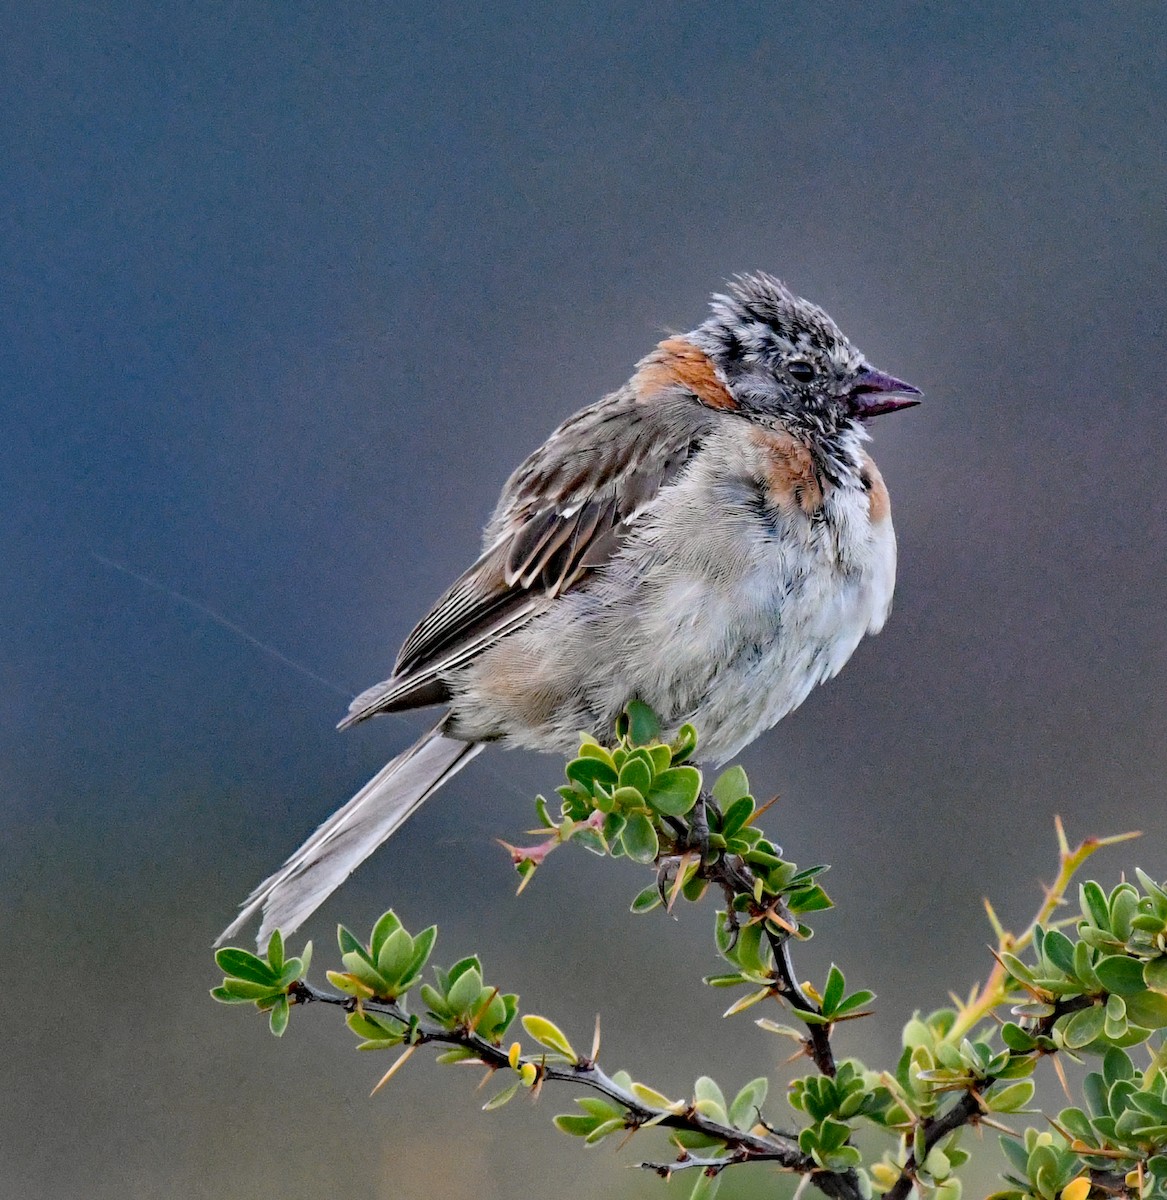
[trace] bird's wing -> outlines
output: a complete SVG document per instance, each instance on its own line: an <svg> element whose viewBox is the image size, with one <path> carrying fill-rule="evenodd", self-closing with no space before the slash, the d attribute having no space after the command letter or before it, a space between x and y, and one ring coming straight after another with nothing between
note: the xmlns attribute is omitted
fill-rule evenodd
<svg viewBox="0 0 1167 1200"><path fill-rule="evenodd" d="M712 414L684 389L646 401L627 386L567 420L509 478L486 534L487 550L448 590L408 636L400 652L392 677L354 699L342 729L373 714L443 702L449 698L444 680L448 672L470 661L482 650L531 619L613 556L634 520L685 466L707 432Z"/></svg>

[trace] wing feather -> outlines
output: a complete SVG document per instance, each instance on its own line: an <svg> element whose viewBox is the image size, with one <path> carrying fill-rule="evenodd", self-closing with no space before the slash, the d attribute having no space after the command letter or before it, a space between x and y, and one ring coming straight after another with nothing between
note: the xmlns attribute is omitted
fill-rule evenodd
<svg viewBox="0 0 1167 1200"><path fill-rule="evenodd" d="M448 701L447 676L484 649L543 611L563 592L577 585L614 556L632 523L685 467L710 425L710 412L683 389L670 399L647 404L627 387L567 420L510 478L486 534L487 547L482 556L445 593L405 640L391 678L355 698L341 728L377 713Z"/></svg>

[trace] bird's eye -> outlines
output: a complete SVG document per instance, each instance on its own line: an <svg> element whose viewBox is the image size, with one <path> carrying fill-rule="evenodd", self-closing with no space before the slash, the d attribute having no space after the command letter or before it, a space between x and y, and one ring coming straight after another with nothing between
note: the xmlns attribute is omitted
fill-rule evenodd
<svg viewBox="0 0 1167 1200"><path fill-rule="evenodd" d="M795 381L805 384L811 382L815 377L816 373L812 364L804 360L795 360L787 364L787 372Z"/></svg>

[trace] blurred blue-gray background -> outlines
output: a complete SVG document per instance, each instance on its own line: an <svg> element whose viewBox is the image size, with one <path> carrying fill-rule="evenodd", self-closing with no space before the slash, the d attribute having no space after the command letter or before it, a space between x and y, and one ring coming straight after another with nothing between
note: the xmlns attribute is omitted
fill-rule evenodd
<svg viewBox="0 0 1167 1200"><path fill-rule="evenodd" d="M328 1013L298 1012L282 1044L256 1018L212 1004L210 943L247 891L426 721L425 715L334 734L347 695L385 675L402 635L476 551L479 528L509 470L566 414L619 384L665 328L690 328L727 274L762 267L826 307L875 363L925 388L926 406L877 425L874 449L893 495L902 559L896 609L885 633L744 758L760 794L783 797L767 821L797 861L830 861L836 902L799 965L819 980L832 958L879 992L879 1017L843 1034L844 1049L890 1063L903 1017L967 987L989 967L981 896L1019 925L1052 872L1054 813L1076 834L1143 828L1144 841L1097 862L1107 882L1133 862L1167 875L1164 348L1167 277L1167 36L1161 3L435 5L127 3L7 5L0 42L0 480L0 812L1 1194L26 1197L447 1197L664 1195L628 1165L655 1147L585 1152L549 1126L567 1094L482 1115L474 1077L417 1057L383 1094L366 1098L382 1069ZM786 1050L694 981L713 966L708 905L677 922L625 912L643 877L573 852L554 857L521 899L496 835L514 839L561 771L551 759L488 753L351 881L310 925L324 967L338 918L360 928L392 904L411 927L440 922L439 959L481 950L489 975L584 1041L602 1010L606 1060L679 1095L705 1070L732 1086L779 1067ZM773 1177L726 1182L732 1198Z"/></svg>

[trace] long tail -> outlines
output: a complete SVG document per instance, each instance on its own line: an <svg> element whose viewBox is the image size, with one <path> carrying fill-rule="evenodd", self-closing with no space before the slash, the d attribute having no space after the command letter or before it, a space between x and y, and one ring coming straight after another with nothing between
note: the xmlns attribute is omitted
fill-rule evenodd
<svg viewBox="0 0 1167 1200"><path fill-rule="evenodd" d="M263 917L257 940L262 949L274 928L289 934L311 915L337 887L439 788L482 750L482 743L469 743L443 736L441 724L385 766L350 801L326 820L277 872L258 886L242 905L238 916L216 941L217 946L236 936L249 919L262 907Z"/></svg>

